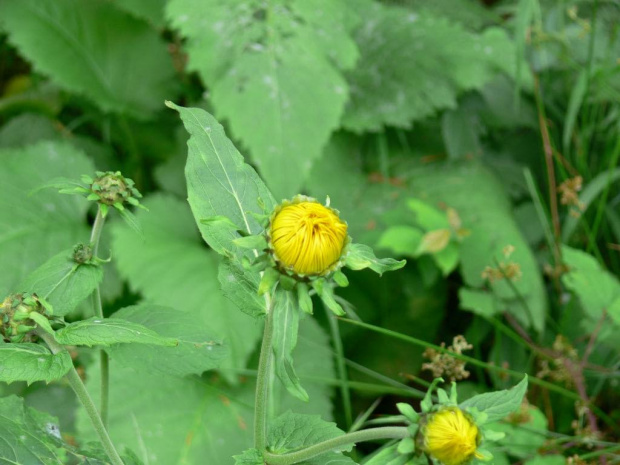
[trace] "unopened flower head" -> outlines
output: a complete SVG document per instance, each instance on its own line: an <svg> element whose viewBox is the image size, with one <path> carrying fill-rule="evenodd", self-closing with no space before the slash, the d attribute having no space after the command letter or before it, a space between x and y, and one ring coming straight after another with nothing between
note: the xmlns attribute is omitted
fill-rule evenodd
<svg viewBox="0 0 620 465"><path fill-rule="evenodd" d="M35 294L25 293L13 294L5 298L3 302L0 302L0 335L5 342L32 342L35 338L33 331L36 327L36 323L33 320L33 314L38 313L48 318L51 316L49 304Z"/></svg>
<svg viewBox="0 0 620 465"><path fill-rule="evenodd" d="M335 270L340 262L345 248L348 242L347 224L339 218L338 212L309 197L297 196L294 200L285 202L277 208L271 218L268 231L271 250L278 266L297 275L306 276L323 276Z"/></svg>
<svg viewBox="0 0 620 465"><path fill-rule="evenodd" d="M445 465L461 465L475 457L479 458L483 457L477 451L480 435L478 428L469 415L457 407L444 407L436 412L428 414L425 425L421 430L424 452L425 452Z"/></svg>

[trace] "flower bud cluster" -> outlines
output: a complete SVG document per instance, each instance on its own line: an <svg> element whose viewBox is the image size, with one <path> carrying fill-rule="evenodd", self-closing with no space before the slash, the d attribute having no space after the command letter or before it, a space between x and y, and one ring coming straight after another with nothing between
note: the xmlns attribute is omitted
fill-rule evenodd
<svg viewBox="0 0 620 465"><path fill-rule="evenodd" d="M35 337L33 331L37 326L35 313L49 319L51 316L51 307L42 299L35 294L23 293L10 295L3 301L0 307L0 316L1 320L0 331L5 342L11 342L15 343L26 342L32 342Z"/></svg>

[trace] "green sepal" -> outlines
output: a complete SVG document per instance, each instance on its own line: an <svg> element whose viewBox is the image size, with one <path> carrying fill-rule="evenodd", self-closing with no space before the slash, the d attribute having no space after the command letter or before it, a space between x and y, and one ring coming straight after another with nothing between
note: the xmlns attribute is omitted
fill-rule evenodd
<svg viewBox="0 0 620 465"><path fill-rule="evenodd" d="M294 278L287 275L285 275L281 274L279 279L280 283L280 284L284 289L289 291L293 291L297 283L297 282Z"/></svg>
<svg viewBox="0 0 620 465"><path fill-rule="evenodd" d="M337 303L334 297L333 289L330 285L326 283L324 279L318 279L314 281L313 280L312 285L326 306L328 308L337 316L343 316L347 314L343 309L340 304Z"/></svg>
<svg viewBox="0 0 620 465"><path fill-rule="evenodd" d="M36 312L32 312L30 315L30 319L37 323L38 326L42 329L49 334L53 335L54 331L51 326L49 321L48 318L41 314Z"/></svg>
<svg viewBox="0 0 620 465"><path fill-rule="evenodd" d="M27 333L37 328L35 327L37 326L23 325L19 325L21 326L17 327L16 331L18 335L22 335Z"/></svg>
<svg viewBox="0 0 620 465"><path fill-rule="evenodd" d="M487 462L493 459L493 455L489 450L481 448L478 448L476 451L478 460Z"/></svg>
<svg viewBox="0 0 620 465"><path fill-rule="evenodd" d="M411 423L417 423L419 419L419 414L414 410L412 406L406 403L397 403L396 406L400 413L406 417Z"/></svg>
<svg viewBox="0 0 620 465"><path fill-rule="evenodd" d="M309 294L309 290L307 284L303 282L299 282L297 285L297 294L299 306L301 310L305 313L312 315L313 313L313 305L312 300Z"/></svg>
<svg viewBox="0 0 620 465"><path fill-rule="evenodd" d="M486 441L490 441L493 442L498 441L502 439L506 436L506 433L492 430L489 430L485 429L483 433L484 438Z"/></svg>
<svg viewBox="0 0 620 465"><path fill-rule="evenodd" d="M106 204L101 203L99 206L101 213L102 217L105 218L106 218L109 212L109 206Z"/></svg>
<svg viewBox="0 0 620 465"><path fill-rule="evenodd" d="M457 397L457 385L455 381L452 381L451 385L450 394L450 402L456 405L458 404Z"/></svg>
<svg viewBox="0 0 620 465"><path fill-rule="evenodd" d="M401 454L409 454L414 452L415 450L415 444L414 440L410 437L406 437L408 438L403 438L399 443L397 449L397 451Z"/></svg>
<svg viewBox="0 0 620 465"><path fill-rule="evenodd" d="M263 235L248 235L250 236L240 237L232 241L236 246L245 249L251 249L263 250L267 248L267 243Z"/></svg>
<svg viewBox="0 0 620 465"><path fill-rule="evenodd" d="M278 282L280 277L280 273L276 270L272 268L266 268L261 279L258 289L258 294L263 295L268 292L270 292L274 285Z"/></svg>
<svg viewBox="0 0 620 465"><path fill-rule="evenodd" d="M349 285L349 281L345 274L340 270L338 270L333 274L333 278L336 283L341 287L346 287Z"/></svg>
<svg viewBox="0 0 620 465"><path fill-rule="evenodd" d="M444 382L444 378L435 378L431 384L425 396L420 405L423 413L428 413L431 409L433 404L432 399L432 392L440 382Z"/></svg>
<svg viewBox="0 0 620 465"><path fill-rule="evenodd" d="M411 423L407 428L410 437L415 437L419 429L419 424L417 423Z"/></svg>
<svg viewBox="0 0 620 465"><path fill-rule="evenodd" d="M370 247L362 244L357 244L351 243L349 246L347 255L345 259L345 266L353 270L359 270L367 268L370 268L381 276L384 272L397 270L405 266L406 260L399 261L391 258L378 259Z"/></svg>
<svg viewBox="0 0 620 465"><path fill-rule="evenodd" d="M98 201L100 197L99 196L99 195L95 193L91 193L85 198L89 201Z"/></svg>
<svg viewBox="0 0 620 465"><path fill-rule="evenodd" d="M437 391L438 400L440 404L450 404L451 402L446 391L442 388L438 388Z"/></svg>

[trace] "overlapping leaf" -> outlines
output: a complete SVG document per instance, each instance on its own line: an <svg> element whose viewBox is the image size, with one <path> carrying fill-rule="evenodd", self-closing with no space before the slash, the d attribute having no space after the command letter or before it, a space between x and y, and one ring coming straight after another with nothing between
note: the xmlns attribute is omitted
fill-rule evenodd
<svg viewBox="0 0 620 465"><path fill-rule="evenodd" d="M188 40L189 68L198 71L208 87L218 117L229 121L233 134L246 145L266 182L278 199L290 197L298 192L314 160L318 158L332 131L338 127L348 94L348 86L340 70L350 68L356 60L357 51L348 31L354 16L343 0L299 0L258 3L247 0L234 0L223 3L216 0L197 2L190 0L173 0L168 5L168 17Z"/></svg>
<svg viewBox="0 0 620 465"><path fill-rule="evenodd" d="M138 117L148 117L152 111L160 109L165 98L170 97L171 81L174 71L164 43L149 25L119 10L110 2L99 0L85 2L78 0L29 0L17 1L3 0L0 4L0 16L3 26L9 33L10 39L33 64L36 69L49 76L60 86L70 91L87 96L104 110L125 113Z"/></svg>
<svg viewBox="0 0 620 465"><path fill-rule="evenodd" d="M179 310L179 318L193 318L196 326L200 327L218 342L222 342L229 347L231 358L225 362L226 366L242 367L253 350L258 339L261 329L251 318L238 311L220 292L218 278L218 258L216 254L206 249L201 240L187 204L171 196L157 195L146 199L143 203L150 211L138 211L137 216L144 230L144 240L124 225L118 224L113 230L113 252L119 272L129 283L132 289L142 293L148 302L171 307Z"/></svg>
<svg viewBox="0 0 620 465"><path fill-rule="evenodd" d="M85 221L88 204L78 197L61 195L48 191L41 191L29 196L33 190L58 177L78 178L82 174L94 171L94 167L84 154L66 143L52 142L44 142L21 149L0 149L0 260L5 270L11 270L0 274L0 295L21 291L15 288L27 275L61 250L66 249L88 238L89 233Z"/></svg>
<svg viewBox="0 0 620 465"><path fill-rule="evenodd" d="M347 73L351 91L351 98L342 121L345 127L357 132L380 130L384 126L410 127L412 122L435 114L438 110L456 107L457 96L463 91L480 87L499 71L511 73L516 65L513 45L502 30L492 28L479 35L467 31L458 24L451 23L444 18L421 11L415 11L401 7L385 6L377 2L361 1L356 3L356 9L362 20L362 24L355 33L355 39L361 52L357 68Z"/></svg>
<svg viewBox="0 0 620 465"><path fill-rule="evenodd" d="M47 348L42 345L33 343L14 343L6 344L0 343L0 381L8 383L19 381L23 381L30 383L37 381L44 381L48 382L60 378L66 374L72 366L72 360L68 353L64 351L57 354L52 354Z"/></svg>
<svg viewBox="0 0 620 465"><path fill-rule="evenodd" d="M77 263L72 259L73 252L71 248L53 257L31 273L17 286L17 290L34 293L48 301L54 307L54 316L63 316L72 311L93 292L103 279L103 270L100 265L82 264Z"/></svg>
<svg viewBox="0 0 620 465"><path fill-rule="evenodd" d="M158 372L182 376L193 374L199 375L208 370L218 367L224 359L229 356L228 347L219 341L215 340L206 327L197 324L194 314L190 311L154 305L144 304L124 308L114 314L110 320L120 319L141 325L154 331L161 336L166 336L177 343L174 347L138 345L118 345L109 349L112 358L135 369L152 373Z"/></svg>

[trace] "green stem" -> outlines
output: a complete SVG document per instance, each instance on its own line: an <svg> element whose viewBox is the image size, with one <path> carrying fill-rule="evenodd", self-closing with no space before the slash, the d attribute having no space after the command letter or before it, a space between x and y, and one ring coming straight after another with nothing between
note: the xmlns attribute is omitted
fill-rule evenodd
<svg viewBox="0 0 620 465"><path fill-rule="evenodd" d="M256 449L262 451L266 448L267 419L269 390L269 376L271 369L273 332L273 319L271 309L271 299L266 293L266 308L267 310L258 368L257 375L255 399L254 438L254 444Z"/></svg>
<svg viewBox="0 0 620 465"><path fill-rule="evenodd" d="M104 425L95 405L86 388L74 367L73 366L65 376L90 419L99 437L100 441L112 464L113 465L124 465L123 462L115 448ZM53 354L57 354L67 349L57 343L51 335L41 330L36 332L46 343Z"/></svg>
<svg viewBox="0 0 620 465"><path fill-rule="evenodd" d="M409 436L408 427L380 427L354 432L330 439L297 451L284 454L274 454L265 450L263 455L267 465L292 465L334 450L341 450L343 446L360 442L384 439L402 439Z"/></svg>
<svg viewBox="0 0 620 465"><path fill-rule="evenodd" d="M99 354L100 355L101 385L100 413L103 424L107 426L108 418L109 392L109 363L108 354L101 348ZM100 205L92 228L90 243L92 250L93 256L97 255L101 235L105 221L102 211ZM98 285L92 295L93 306L95 316L104 319L100 289Z"/></svg>

